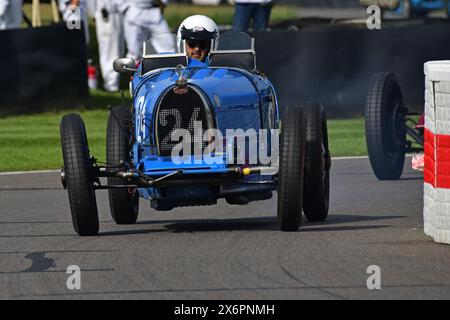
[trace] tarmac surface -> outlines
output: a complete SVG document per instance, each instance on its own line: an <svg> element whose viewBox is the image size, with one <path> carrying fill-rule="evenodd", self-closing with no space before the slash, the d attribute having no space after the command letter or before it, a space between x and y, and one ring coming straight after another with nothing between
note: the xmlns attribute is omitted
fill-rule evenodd
<svg viewBox="0 0 450 320"><path fill-rule="evenodd" d="M276 220L276 198L243 206L230 206L221 201L218 206L178 209L168 213L159 213L151 210L149 204L142 200L139 223L133 226L116 226L111 220L106 192L98 192L101 232L99 237L81 238L75 235L71 223L67 193L61 188L58 173L41 173L0 176L0 299L450 299L450 247L435 243L423 233L422 206L423 182L421 174L406 169L402 180L395 182L380 182L373 176L367 159L333 161L331 210L329 220L321 224L304 222L299 232L285 233L278 231ZM81 268L81 290L68 290L66 283L69 276L66 271L72 264ZM377 265L381 271L381 290L368 290L367 285L367 267Z"/></svg>

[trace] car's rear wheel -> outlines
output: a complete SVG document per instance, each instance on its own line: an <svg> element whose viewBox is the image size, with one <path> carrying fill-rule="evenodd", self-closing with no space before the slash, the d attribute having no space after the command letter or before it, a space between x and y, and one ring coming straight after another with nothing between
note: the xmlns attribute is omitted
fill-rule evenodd
<svg viewBox="0 0 450 320"><path fill-rule="evenodd" d="M316 222L325 221L328 215L329 209L330 183L330 177L331 159L329 150L326 114L322 105L312 102L304 105L304 110L306 126L306 154L305 165L303 211L308 220Z"/></svg>
<svg viewBox="0 0 450 320"><path fill-rule="evenodd" d="M125 163L130 163L131 153L131 134L128 133L132 119L131 111L127 107L121 106L112 108L108 119L107 132L107 164L110 166L119 166ZM139 206L139 195L136 189L109 189L109 195L110 209L112 217L116 223L120 225L135 224L138 218ZM122 185L126 184L126 180L120 178L108 177L108 185Z"/></svg>
<svg viewBox="0 0 450 320"><path fill-rule="evenodd" d="M407 145L406 134L406 127L405 118L408 112L404 106L400 86L396 77L390 73L381 73L373 76L370 85L366 104L365 117L365 125L367 146L371 165L376 176L380 180L399 180L403 170Z"/></svg>
<svg viewBox="0 0 450 320"><path fill-rule="evenodd" d="M99 228L99 222L97 206L92 173L92 164L90 156L85 126L81 117L77 114L70 114L63 117L60 126L61 141L64 166L65 181L68 192L72 218L73 225L76 232L81 236L93 236L98 234Z"/></svg>
<svg viewBox="0 0 450 320"><path fill-rule="evenodd" d="M303 111L301 108L287 108L283 115L280 142L280 158L278 180L278 195L277 214L278 222L282 231L296 231L300 227L301 221L303 202L303 183L305 152L305 125Z"/></svg>

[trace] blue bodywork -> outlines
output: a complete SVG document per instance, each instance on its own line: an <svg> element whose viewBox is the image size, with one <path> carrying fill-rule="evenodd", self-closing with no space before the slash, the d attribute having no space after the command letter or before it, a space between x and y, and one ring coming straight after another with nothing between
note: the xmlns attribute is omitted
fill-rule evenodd
<svg viewBox="0 0 450 320"><path fill-rule="evenodd" d="M444 0L410 0L411 4L411 9L413 13L424 14L430 11L441 10L446 9L446 1ZM395 9L397 14L402 14L404 11L405 0L402 0L400 4L399 8Z"/></svg>
<svg viewBox="0 0 450 320"><path fill-rule="evenodd" d="M207 98L213 112L217 129L224 133L228 129L256 129L277 129L279 121L279 112L276 94L272 84L266 77L235 68L213 68L204 63L191 60L187 68L182 69L183 75L190 87L195 88ZM162 177L183 169L183 176L194 179L206 174L219 174L226 175L229 171L226 161L220 164L206 164L202 161L190 164L173 164L171 157L159 156L158 151L155 130L156 114L158 103L164 93L173 88L176 81L179 77L175 68L157 69L141 76L141 66L132 79L130 86L133 102L134 129L136 138L133 148L133 166L145 174L154 178ZM152 200L152 206L158 209L157 201L163 201L171 207L180 206L179 201L183 199L183 205L190 205L189 199L205 199L214 200L234 194L245 194L272 191L276 189L276 176L266 176L259 174L251 174L236 184L218 185L197 185L193 183L189 185L171 186L163 189L156 187L142 188L138 190L141 197ZM276 121L267 120L272 115Z"/></svg>

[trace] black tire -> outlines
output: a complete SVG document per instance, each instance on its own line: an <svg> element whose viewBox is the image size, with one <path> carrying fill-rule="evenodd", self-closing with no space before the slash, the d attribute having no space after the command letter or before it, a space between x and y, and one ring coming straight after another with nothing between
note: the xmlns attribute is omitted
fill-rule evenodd
<svg viewBox="0 0 450 320"><path fill-rule="evenodd" d="M130 163L130 156L131 146L130 135L125 132L124 128L128 128L132 120L132 113L127 107L119 106L113 108L108 118L107 133L107 148L106 152L108 165L119 165L124 162ZM109 195L110 209L112 217L117 224L122 225L135 224L138 218L139 206L139 195L136 190L126 189L109 189ZM108 185L124 185L126 180L118 178L114 178L108 177ZM117 120L121 121L122 127L118 124ZM115 117L111 113L114 112Z"/></svg>
<svg viewBox="0 0 450 320"><path fill-rule="evenodd" d="M328 137L326 114L322 105L312 102L304 105L304 109L306 128L306 142L305 165L303 211L309 221L318 222L325 221L328 216L329 208L330 184L330 177L331 159L329 150Z"/></svg>
<svg viewBox="0 0 450 320"><path fill-rule="evenodd" d="M287 108L283 115L280 142L280 157L278 181L278 195L277 214L278 222L282 231L297 231L301 223L303 200L303 183L305 152L305 126L303 112L302 108Z"/></svg>
<svg viewBox="0 0 450 320"><path fill-rule="evenodd" d="M370 85L366 104L365 117L365 126L367 146L371 165L376 176L380 180L399 180L403 170L407 145L406 136L406 125L405 120L408 110L404 107L401 90L397 78L392 73L381 73L373 76Z"/></svg>
<svg viewBox="0 0 450 320"><path fill-rule="evenodd" d="M65 174L73 225L76 232L81 236L94 236L98 234L99 228L99 222L97 206L92 174L92 166L85 127L83 120L78 114L70 114L63 117L60 126L60 132Z"/></svg>

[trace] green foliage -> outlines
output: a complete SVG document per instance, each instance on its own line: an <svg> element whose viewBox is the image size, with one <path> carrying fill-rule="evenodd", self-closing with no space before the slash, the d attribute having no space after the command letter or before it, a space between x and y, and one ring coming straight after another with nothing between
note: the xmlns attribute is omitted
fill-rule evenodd
<svg viewBox="0 0 450 320"><path fill-rule="evenodd" d="M56 169L62 166L59 132L59 124L62 117L66 112L52 112L38 115L18 116L0 119L0 171L33 170ZM333 157L342 156L358 156L367 154L364 132L364 119L353 119L351 120L329 120L330 149ZM80 113L85 121L88 133L91 154L101 161L105 161L105 148L106 126L108 111L106 107L102 109L75 111ZM103 102L105 97L94 92L95 100Z"/></svg>
<svg viewBox="0 0 450 320"><path fill-rule="evenodd" d="M0 119L0 171L33 170L56 169L62 167L62 161L59 132L59 124L63 113L48 113L36 115L8 117L10 118ZM91 153L100 159L105 159L105 146L106 118L107 112L104 110L84 111L80 112L85 120L87 129Z"/></svg>
<svg viewBox="0 0 450 320"><path fill-rule="evenodd" d="M363 156L367 155L367 149L365 137L364 118L359 118L357 119L347 119L343 120L339 119L335 120L328 120L328 125L330 149L331 154L333 157L352 156Z"/></svg>

